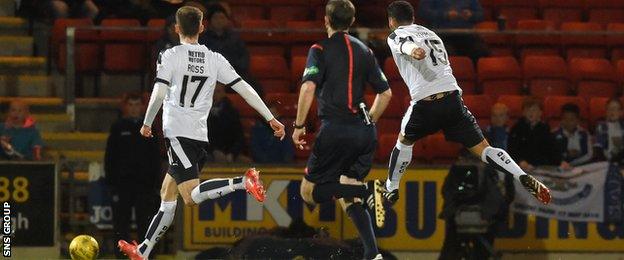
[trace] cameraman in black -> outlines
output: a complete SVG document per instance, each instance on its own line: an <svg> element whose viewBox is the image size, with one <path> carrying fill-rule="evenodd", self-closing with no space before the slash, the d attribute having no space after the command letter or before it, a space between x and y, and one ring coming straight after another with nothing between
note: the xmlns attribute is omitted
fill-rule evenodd
<svg viewBox="0 0 624 260"><path fill-rule="evenodd" d="M444 202L443 209L439 217L445 220L446 225L444 242L439 259L443 260L450 259L487 259L494 254L493 245L497 226L507 222L508 208L514 197L515 191L512 176L507 174L498 174L495 169L487 166L481 167L473 164L457 165L452 166L443 184L442 191Z"/></svg>

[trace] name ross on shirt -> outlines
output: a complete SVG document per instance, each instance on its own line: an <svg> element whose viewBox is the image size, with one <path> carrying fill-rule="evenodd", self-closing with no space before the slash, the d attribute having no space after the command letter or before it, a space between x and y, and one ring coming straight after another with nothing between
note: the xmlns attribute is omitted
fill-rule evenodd
<svg viewBox="0 0 624 260"><path fill-rule="evenodd" d="M188 59L189 63L187 67L187 71L193 73L198 73L203 74L204 72L204 66L200 65L191 64L191 63L195 63L204 64L205 62L205 53L203 52L188 50Z"/></svg>

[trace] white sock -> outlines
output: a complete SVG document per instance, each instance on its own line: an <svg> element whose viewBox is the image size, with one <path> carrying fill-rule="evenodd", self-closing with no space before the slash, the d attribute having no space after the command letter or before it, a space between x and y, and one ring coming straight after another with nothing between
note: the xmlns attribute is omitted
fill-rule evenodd
<svg viewBox="0 0 624 260"><path fill-rule="evenodd" d="M166 231L170 226L174 219L177 200L172 201L161 201L159 210L152 220L145 236L145 240L140 244L137 249L142 256L147 259L149 256L151 251L160 238Z"/></svg>
<svg viewBox="0 0 624 260"><path fill-rule="evenodd" d="M500 171L504 172L508 174L512 174L517 181L521 175L527 175L517 164L511 157L507 152L501 149L489 146L482 151L481 157L482 161L486 163Z"/></svg>
<svg viewBox="0 0 624 260"><path fill-rule="evenodd" d="M389 192L395 190L399 188L400 181L407 168L411 162L412 156L413 145L406 145L397 140L397 142L394 148L391 153L388 172L388 177L386 183L386 188Z"/></svg>
<svg viewBox="0 0 624 260"><path fill-rule="evenodd" d="M199 204L204 201L208 199L216 199L224 196L236 190L245 190L244 181L244 177L237 177L235 178L223 178L206 180L193 189L191 193L191 197L196 204Z"/></svg>

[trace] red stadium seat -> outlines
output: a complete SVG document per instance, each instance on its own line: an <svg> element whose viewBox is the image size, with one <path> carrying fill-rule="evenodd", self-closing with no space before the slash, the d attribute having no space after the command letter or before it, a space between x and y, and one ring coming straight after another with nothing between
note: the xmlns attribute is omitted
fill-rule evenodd
<svg viewBox="0 0 624 260"><path fill-rule="evenodd" d="M299 56L303 56L307 57L309 52L310 46L313 44L308 44L304 45L297 45L291 46L290 51L290 56L292 57Z"/></svg>
<svg viewBox="0 0 624 260"><path fill-rule="evenodd" d="M463 95L462 99L463 99L465 105L469 110L477 119L477 120L482 119L489 119L491 115L491 109L493 102L490 96L486 95Z"/></svg>
<svg viewBox="0 0 624 260"><path fill-rule="evenodd" d="M568 80L568 72L567 65L563 59L563 58L556 56L529 56L523 62L523 73L531 95L539 97L568 95L570 91L570 83Z"/></svg>
<svg viewBox="0 0 624 260"><path fill-rule="evenodd" d="M479 81L481 84L484 94L488 94L495 97L499 95L514 95L521 94L522 90L522 73L519 65L513 57L488 57L479 59L477 67Z"/></svg>
<svg viewBox="0 0 624 260"><path fill-rule="evenodd" d="M566 56L568 60L575 58L603 58L606 54L605 36L593 35L591 38L581 34L571 35L567 35L563 34L561 38L563 44L566 49ZM602 31L601 24L588 22L589 23L577 22L569 22L561 24L561 30L565 32L589 32Z"/></svg>
<svg viewBox="0 0 624 260"><path fill-rule="evenodd" d="M262 87L263 90L265 94L276 93L290 93L291 91L291 85L289 80L273 79L261 79L263 80L258 80L258 82Z"/></svg>
<svg viewBox="0 0 624 260"><path fill-rule="evenodd" d="M582 97L588 98L593 97L610 97L615 95L617 91L617 87L615 73L613 66L605 59L596 59L579 58L571 60L569 68L572 79L577 83L577 94Z"/></svg>
<svg viewBox="0 0 624 260"><path fill-rule="evenodd" d="M542 16L544 20L554 21L555 25L557 26L564 22L579 22L582 20L584 5L584 0L540 0L540 8L542 11Z"/></svg>
<svg viewBox="0 0 624 260"><path fill-rule="evenodd" d="M284 47L279 45L251 45L246 47L248 49L251 56L282 56L285 54Z"/></svg>
<svg viewBox="0 0 624 260"><path fill-rule="evenodd" d="M265 14L265 10L264 7L260 6L240 5L233 5L230 7L233 15L234 20L241 22L247 20L261 20L266 18Z"/></svg>
<svg viewBox="0 0 624 260"><path fill-rule="evenodd" d="M516 45L521 48L521 56L524 60L524 57L532 55L559 55L559 50L558 45L559 39L554 35L539 35L537 38L536 35L525 35L521 34L516 36ZM545 20L519 20L517 26L517 30L532 31L538 31L543 33L552 32L555 28L554 22Z"/></svg>
<svg viewBox="0 0 624 260"><path fill-rule="evenodd" d="M484 22L478 23L475 27L476 30L484 32L484 34L481 34L481 38L487 43L492 56L513 56L513 52L512 47L508 44L513 41L513 36L504 34L494 34L490 33L498 31L498 27L497 22L491 21Z"/></svg>
<svg viewBox="0 0 624 260"><path fill-rule="evenodd" d="M75 60L77 72L94 72L99 69L101 61L99 57L100 48L95 42L100 39L97 31L93 30L85 30L77 29L75 34L76 44ZM66 64L66 47L65 43L66 39L66 29L69 27L76 27L76 28L92 26L93 24L90 19L56 19L52 28L50 41L51 45L51 51L52 59L55 60L60 71L64 71Z"/></svg>
<svg viewBox="0 0 624 260"><path fill-rule="evenodd" d="M240 95L236 94L227 94L228 99L232 102L232 104L238 111L241 117L251 118L255 118L258 114L257 113Z"/></svg>
<svg viewBox="0 0 624 260"><path fill-rule="evenodd" d="M286 60L281 56L252 56L250 59L250 69L251 73L255 78L260 79L289 79L290 72L289 71L286 64Z"/></svg>
<svg viewBox="0 0 624 260"><path fill-rule="evenodd" d="M526 98L526 96L514 95L503 95L498 98L497 103L501 103L504 104L508 107L509 111L509 117L514 120L519 118L522 117L522 105L524 101Z"/></svg>
<svg viewBox="0 0 624 260"><path fill-rule="evenodd" d="M610 98L604 97L595 97L590 99L589 104L589 121L592 130L595 127L598 122L604 120L606 113L606 105L609 99Z"/></svg>
<svg viewBox="0 0 624 260"><path fill-rule="evenodd" d="M608 23L617 23L624 22L624 9L589 9L589 22L595 22L600 24L604 27L606 27Z"/></svg>
<svg viewBox="0 0 624 260"><path fill-rule="evenodd" d="M518 21L522 20L537 19L538 15L537 9L532 7L499 7L498 15L505 18L507 25L507 29L515 29L517 25Z"/></svg>
<svg viewBox="0 0 624 260"><path fill-rule="evenodd" d="M383 67L383 69L384 73L389 81L398 80L402 80L401 76L394 60L393 57L387 57L385 61Z"/></svg>
<svg viewBox="0 0 624 260"><path fill-rule="evenodd" d="M152 29L147 32L147 39L150 41L155 41L162 37L165 32L166 19L150 19L147 24L147 28Z"/></svg>
<svg viewBox="0 0 624 260"><path fill-rule="evenodd" d="M303 76L303 73L305 69L307 58L306 56L293 56L291 59L291 83L295 86L299 85Z"/></svg>
<svg viewBox="0 0 624 260"><path fill-rule="evenodd" d="M296 117L298 100L298 94L290 93L267 93L265 100L268 102L275 102L279 104L278 109L281 114L286 117Z"/></svg>
<svg viewBox="0 0 624 260"><path fill-rule="evenodd" d="M611 34L607 35L607 42L611 50L611 61L615 64L619 60L624 59L624 23L609 23L607 26L607 31L612 32L618 34Z"/></svg>
<svg viewBox="0 0 624 260"><path fill-rule="evenodd" d="M281 22L279 23L284 24L288 21L293 21L310 20L311 16L311 10L306 6L275 6L270 8L270 19L276 21Z"/></svg>
<svg viewBox="0 0 624 260"><path fill-rule="evenodd" d="M281 27L276 21L270 20L242 20L241 25L242 32L240 35L242 40L249 44L252 43L259 43L263 44L270 43L276 43L283 44L283 42L287 37L284 33L280 32L274 32L273 29ZM253 30L251 31L244 31L246 30Z"/></svg>
<svg viewBox="0 0 624 260"><path fill-rule="evenodd" d="M293 32L289 32L289 42L315 42L320 40L326 37L327 35L325 31L323 21L316 20L318 21L288 21L285 27L291 30L296 30Z"/></svg>
<svg viewBox="0 0 624 260"><path fill-rule="evenodd" d="M588 106L586 100L582 98L578 97L563 97L552 96L550 97L546 97L544 101L544 117L547 121L553 119L560 119L561 109L562 106L568 103L572 103L577 105L580 109L581 114L581 118L584 119L588 118Z"/></svg>
<svg viewBox="0 0 624 260"><path fill-rule="evenodd" d="M616 63L616 70L617 80L618 80L620 84L624 83L624 60L621 60Z"/></svg>
<svg viewBox="0 0 624 260"><path fill-rule="evenodd" d="M109 72L117 73L132 72L140 72L145 70L146 65L146 57L150 56L144 42L146 35L144 31L111 29L109 30L103 29L101 35L102 39L109 42L105 44L104 51L104 69ZM104 19L101 24L102 27L109 27L140 28L140 22L135 19Z"/></svg>
<svg viewBox="0 0 624 260"><path fill-rule="evenodd" d="M379 138L379 144L378 148L376 152L376 162L383 164L388 164L389 162L390 155L395 146L397 141L398 131L396 133L382 134ZM427 154L425 150L424 143L424 139L420 139L414 143L413 152L413 161L424 161Z"/></svg>
<svg viewBox="0 0 624 260"><path fill-rule="evenodd" d="M391 102L395 102L401 103L401 100L406 97L411 97L409 90L407 86L403 80L401 79L402 80L397 80L389 81L389 84L392 91L392 98Z"/></svg>
<svg viewBox="0 0 624 260"><path fill-rule="evenodd" d="M453 74L457 80L459 85L462 89L464 94L476 94L476 74L474 66L472 61L469 57L461 56L450 56L449 59L453 72Z"/></svg>
<svg viewBox="0 0 624 260"><path fill-rule="evenodd" d="M384 112L382 119L388 118L389 119L401 119L403 116L405 112L403 102L393 102L396 100L401 100L397 97L396 99L393 97L391 102L388 105L388 106ZM367 106L370 108L372 105L376 96L377 95L366 95L365 98Z"/></svg>
<svg viewBox="0 0 624 260"><path fill-rule="evenodd" d="M401 119L391 118L386 118L382 117L376 124L377 132L382 135L385 134L395 134L395 136L400 132L401 124Z"/></svg>
<svg viewBox="0 0 624 260"><path fill-rule="evenodd" d="M455 161L459 155L462 146L459 144L446 141L444 136L442 133L438 133L429 136L425 138L424 146L427 153L427 157L432 161L436 163L449 163Z"/></svg>

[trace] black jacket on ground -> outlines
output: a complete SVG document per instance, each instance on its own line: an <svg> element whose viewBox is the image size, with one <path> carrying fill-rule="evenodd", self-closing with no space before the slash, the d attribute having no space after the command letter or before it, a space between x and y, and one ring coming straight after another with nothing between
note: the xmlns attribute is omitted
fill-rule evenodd
<svg viewBox="0 0 624 260"><path fill-rule="evenodd" d="M561 157L558 153L554 138L551 133L550 128L546 123L540 122L531 128L529 122L524 118L522 118L511 128L508 141L508 153L517 163L524 160L535 166L546 165L558 165L561 161Z"/></svg>

